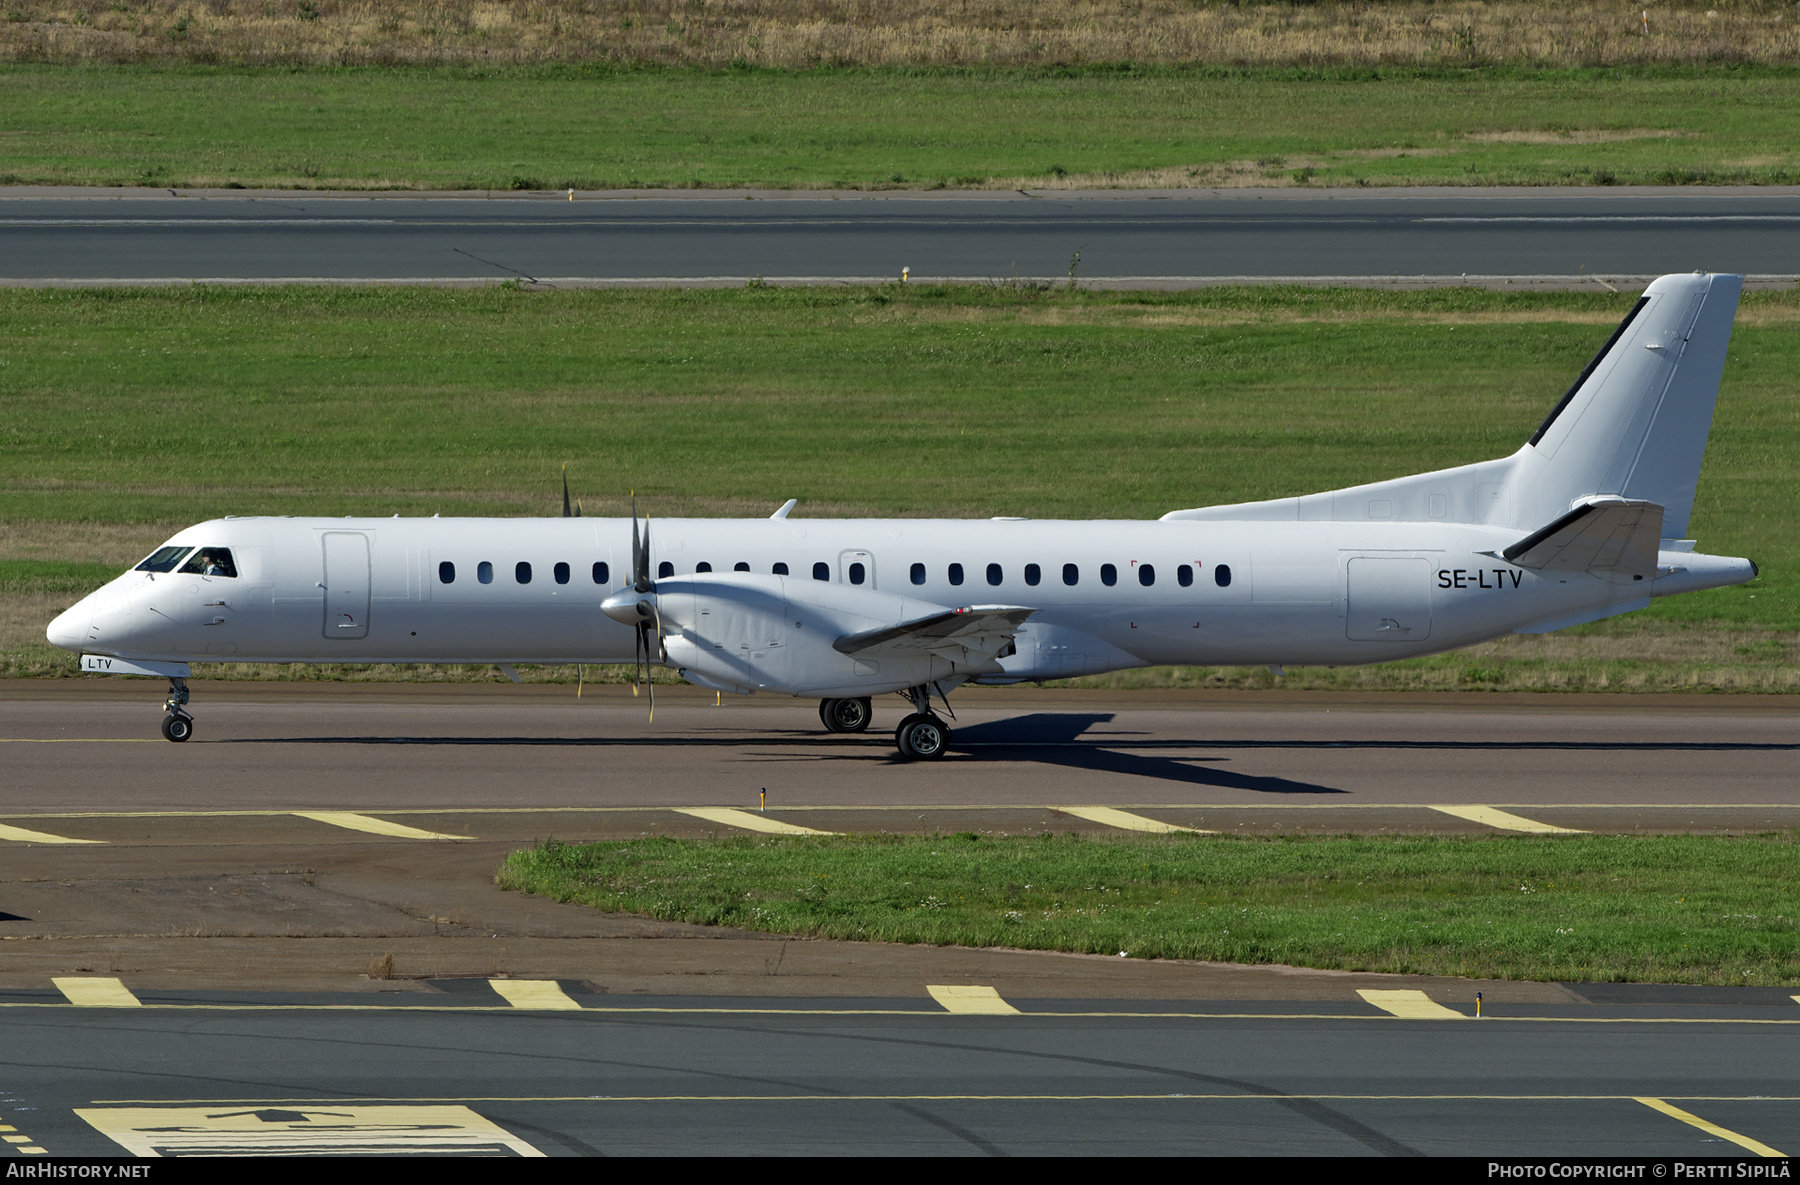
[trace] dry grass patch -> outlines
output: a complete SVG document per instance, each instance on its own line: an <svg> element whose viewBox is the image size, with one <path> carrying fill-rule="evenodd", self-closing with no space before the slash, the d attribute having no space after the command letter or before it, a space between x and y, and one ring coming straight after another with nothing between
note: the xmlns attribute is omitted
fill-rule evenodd
<svg viewBox="0 0 1800 1185"><path fill-rule="evenodd" d="M302 0L277 5L255 0L12 0L0 28L0 60L69 63L171 62L336 65L447 64L506 65L560 62L809 68L820 64L994 66L1128 62L1180 65L1468 65L1492 63L1567 66L1800 62L1800 31L1788 6L1756 0L1663 3L1646 18L1638 0L1447 2L1194 5L1188 0L734 0L709 5L683 0L538 0L509 4L456 0Z"/></svg>
<svg viewBox="0 0 1800 1185"><path fill-rule="evenodd" d="M1472 142L1536 144L1608 143L1657 138L1675 138L1696 136L1701 133L1678 130L1640 129L1612 129L1608 130L1522 130L1467 133L1464 138Z"/></svg>

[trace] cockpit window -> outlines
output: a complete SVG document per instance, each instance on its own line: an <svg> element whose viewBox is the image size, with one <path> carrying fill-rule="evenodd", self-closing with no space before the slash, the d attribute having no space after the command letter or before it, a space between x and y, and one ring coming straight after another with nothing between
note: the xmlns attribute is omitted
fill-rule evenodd
<svg viewBox="0 0 1800 1185"><path fill-rule="evenodd" d="M237 573L230 550L226 548L214 547L204 547L197 550L189 560L181 567L180 572L184 574L196 574L218 577L235 578Z"/></svg>
<svg viewBox="0 0 1800 1185"><path fill-rule="evenodd" d="M186 546L166 546L159 549L136 566L135 570L159 573L165 573L173 570L177 564L191 549Z"/></svg>

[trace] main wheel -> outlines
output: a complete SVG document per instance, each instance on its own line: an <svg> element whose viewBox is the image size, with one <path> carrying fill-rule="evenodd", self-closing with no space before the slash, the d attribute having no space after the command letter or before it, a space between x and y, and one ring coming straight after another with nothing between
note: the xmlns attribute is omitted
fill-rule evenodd
<svg viewBox="0 0 1800 1185"><path fill-rule="evenodd" d="M192 718L184 715L170 714L165 717L161 727L162 733L166 740L173 742L185 742L193 735L193 723Z"/></svg>
<svg viewBox="0 0 1800 1185"><path fill-rule="evenodd" d="M851 698L829 699L821 701L820 716L827 730L837 733L857 733L866 730L872 720L872 703L870 698Z"/></svg>
<svg viewBox="0 0 1800 1185"><path fill-rule="evenodd" d="M902 758L908 760L933 760L941 758L947 750L951 735L950 730L939 717L927 714L915 714L907 716L896 729L895 742Z"/></svg>

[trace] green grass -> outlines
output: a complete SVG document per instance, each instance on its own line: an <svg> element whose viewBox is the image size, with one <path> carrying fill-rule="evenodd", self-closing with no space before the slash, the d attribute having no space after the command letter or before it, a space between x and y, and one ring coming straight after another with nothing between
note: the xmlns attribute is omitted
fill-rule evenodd
<svg viewBox="0 0 1800 1185"><path fill-rule="evenodd" d="M1196 836L1089 839L1071 835L997 839L968 835L678 840L663 838L573 846L552 842L510 856L496 875L497 884L611 912L820 938L1036 949L1384 972L1541 980L1800 984L1800 929L1791 882L1797 848L1791 834L1739 837L1290 838L1259 840Z"/></svg>
<svg viewBox="0 0 1800 1185"><path fill-rule="evenodd" d="M739 186L925 188L1072 175L1094 184L1287 183L1304 170L1311 184L1582 184L1787 183L1800 176L1800 70L1772 67L1377 70L1113 68L740 70L532 68L277 68L0 66L0 109L8 113L0 182L18 184L479 189ZM1499 132L1670 133L1597 142L1508 143L1471 139ZM1161 179L1131 175L1147 170L1175 170Z"/></svg>

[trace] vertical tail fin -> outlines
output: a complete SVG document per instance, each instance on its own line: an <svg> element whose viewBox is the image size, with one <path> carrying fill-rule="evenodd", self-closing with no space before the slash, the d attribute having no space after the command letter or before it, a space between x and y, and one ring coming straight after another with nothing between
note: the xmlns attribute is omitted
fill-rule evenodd
<svg viewBox="0 0 1800 1185"><path fill-rule="evenodd" d="M1603 494L1663 506L1666 535L1676 538L1686 533L1742 282L1738 275L1668 275L1656 280L1530 440L1520 457L1519 487L1530 503L1519 516L1521 526L1548 522L1565 512L1576 499Z"/></svg>

